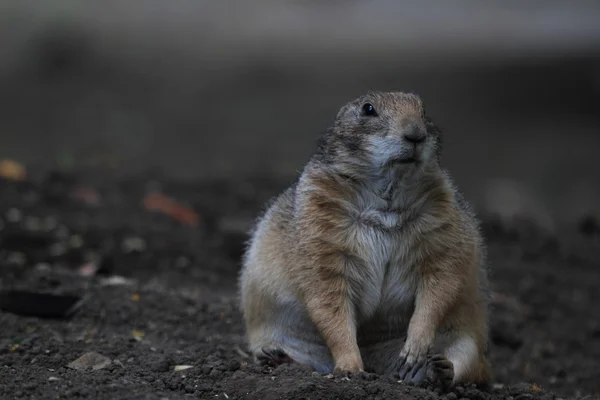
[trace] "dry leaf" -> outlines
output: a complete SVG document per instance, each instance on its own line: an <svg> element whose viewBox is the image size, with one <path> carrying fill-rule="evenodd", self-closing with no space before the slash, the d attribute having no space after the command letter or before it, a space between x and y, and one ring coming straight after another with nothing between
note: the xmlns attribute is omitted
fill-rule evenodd
<svg viewBox="0 0 600 400"><path fill-rule="evenodd" d="M174 199L159 193L152 193L145 196L143 200L143 204L146 210L151 211L156 211L161 212L182 223L194 227L198 225L199 217L197 213L192 209L179 203Z"/></svg>
<svg viewBox="0 0 600 400"><path fill-rule="evenodd" d="M24 166L17 162L9 159L5 159L0 161L0 176L6 179L15 180L24 180L26 177L26 170Z"/></svg>
<svg viewBox="0 0 600 400"><path fill-rule="evenodd" d="M134 329L131 333L135 340L140 341L141 341L145 334L144 332L140 330Z"/></svg>
<svg viewBox="0 0 600 400"><path fill-rule="evenodd" d="M9 352L13 352L18 349L20 345L18 344L11 344L9 348Z"/></svg>

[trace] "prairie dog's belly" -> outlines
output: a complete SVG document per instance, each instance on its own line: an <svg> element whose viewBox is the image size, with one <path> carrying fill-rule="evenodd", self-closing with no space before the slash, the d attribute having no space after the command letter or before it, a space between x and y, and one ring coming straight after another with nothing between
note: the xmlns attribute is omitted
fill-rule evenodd
<svg viewBox="0 0 600 400"><path fill-rule="evenodd" d="M408 274L401 266L394 267L390 266L381 287L381 293L379 297L379 302L372 315L365 315L358 321L359 325L358 330L358 338L361 345L366 345L394 339L403 338L406 334L407 328L414 309L414 303L416 290L415 279Z"/></svg>

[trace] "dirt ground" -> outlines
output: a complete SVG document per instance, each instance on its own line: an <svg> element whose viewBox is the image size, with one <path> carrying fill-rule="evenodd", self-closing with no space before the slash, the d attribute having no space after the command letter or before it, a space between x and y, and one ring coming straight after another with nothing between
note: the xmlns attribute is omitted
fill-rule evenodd
<svg viewBox="0 0 600 400"><path fill-rule="evenodd" d="M392 378L366 374L344 376L313 373L297 366L282 366L275 370L250 364L244 345L244 331L236 299L236 279L246 230L267 199L276 194L289 182L254 181L187 184L169 183L147 176L124 180L89 172L75 175L61 173L41 174L26 181L0 181L0 289L33 289L44 293L84 295L85 302L70 318L41 318L0 311L0 398L5 399L92 399L362 399L509 399L600 398L600 296L596 288L600 280L600 226L591 217L552 236L525 221L502 221L483 215L495 290L491 336L495 383L491 388L459 387L444 396L425 388L410 387ZM66 365L92 350L112 360L97 370L81 372ZM150 193L163 193L196 211L198 220L190 210L144 196ZM159 203L177 212L171 215L147 209ZM176 371L182 364L192 367Z"/></svg>

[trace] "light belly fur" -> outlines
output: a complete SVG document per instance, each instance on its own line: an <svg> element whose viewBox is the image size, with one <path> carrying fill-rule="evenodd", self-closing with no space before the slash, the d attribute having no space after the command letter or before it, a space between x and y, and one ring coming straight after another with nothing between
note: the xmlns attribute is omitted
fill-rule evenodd
<svg viewBox="0 0 600 400"><path fill-rule="evenodd" d="M360 284L354 289L359 336L369 342L397 338L405 333L413 308L418 276L415 272L414 266L406 245L406 241L398 227L401 217L397 214L375 212L374 210L360 213L365 216L368 212L370 224L364 223L360 217L349 230L347 247L362 261L362 265L354 266L362 269L361 273L362 277Z"/></svg>

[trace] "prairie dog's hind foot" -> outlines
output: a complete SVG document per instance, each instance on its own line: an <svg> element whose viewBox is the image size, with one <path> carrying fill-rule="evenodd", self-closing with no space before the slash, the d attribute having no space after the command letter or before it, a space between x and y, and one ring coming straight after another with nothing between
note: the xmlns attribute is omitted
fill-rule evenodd
<svg viewBox="0 0 600 400"><path fill-rule="evenodd" d="M426 381L435 387L445 390L449 389L452 386L454 378L454 368L453 363L444 356L440 354L436 354L429 357L427 361L426 374Z"/></svg>
<svg viewBox="0 0 600 400"><path fill-rule="evenodd" d="M408 384L418 385L428 384L445 391L451 387L454 379L454 370L453 363L444 356L440 354L428 355L425 359L412 363L406 362L406 359L400 359L397 365L397 377Z"/></svg>
<svg viewBox="0 0 600 400"><path fill-rule="evenodd" d="M256 351L254 355L259 365L265 366L269 366L274 368L280 365L288 363L293 363L294 361L289 355L279 348L268 346L263 346L260 350Z"/></svg>

